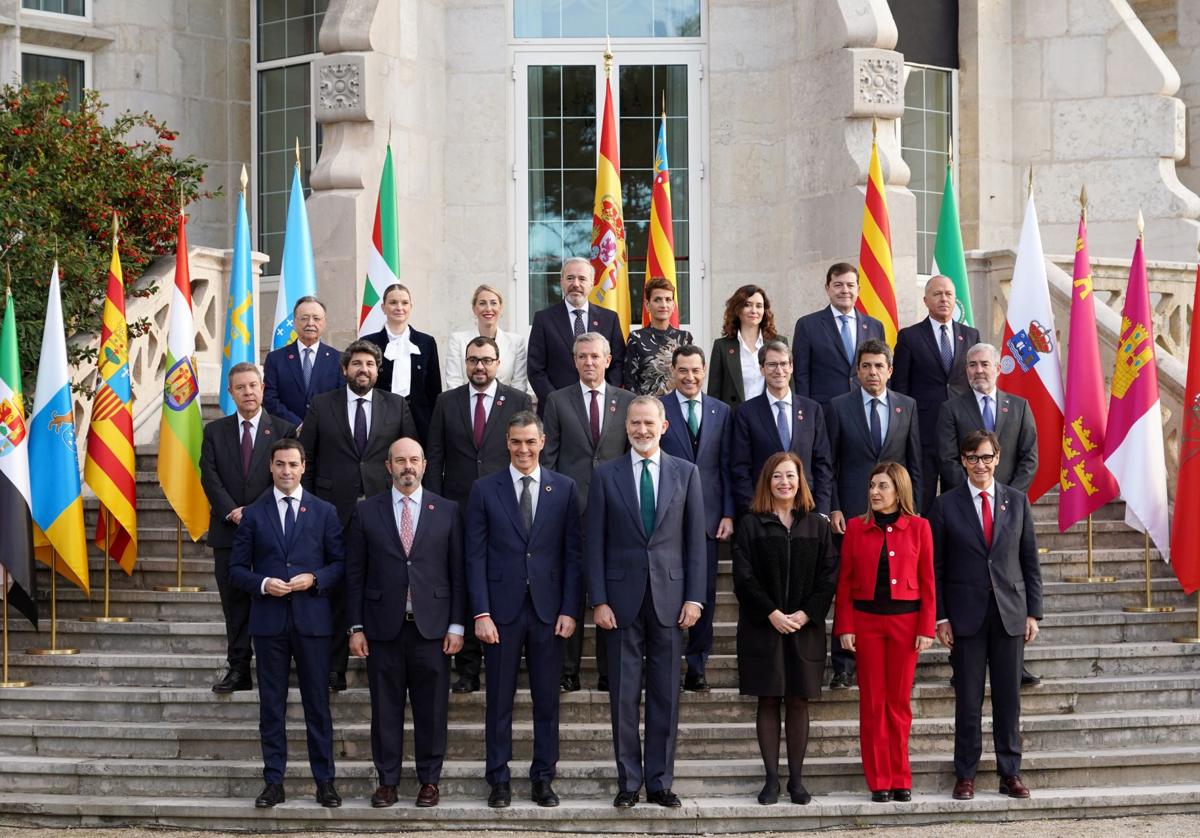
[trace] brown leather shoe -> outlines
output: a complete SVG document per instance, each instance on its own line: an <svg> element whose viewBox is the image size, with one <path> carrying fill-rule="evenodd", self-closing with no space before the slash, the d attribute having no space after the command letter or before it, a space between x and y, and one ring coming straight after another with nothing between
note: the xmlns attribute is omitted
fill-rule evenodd
<svg viewBox="0 0 1200 838"><path fill-rule="evenodd" d="M415 804L418 807L425 808L434 807L438 805L440 799L438 785L426 783L421 785Z"/></svg>
<svg viewBox="0 0 1200 838"><path fill-rule="evenodd" d="M1024 799L1030 797L1030 791L1023 783L1019 775L1013 775L1009 777L1002 777L1000 781L999 793L1013 798Z"/></svg>
<svg viewBox="0 0 1200 838"><path fill-rule="evenodd" d="M974 798L974 778L957 778L952 795L953 799L958 800L970 800Z"/></svg>
<svg viewBox="0 0 1200 838"><path fill-rule="evenodd" d="M398 802L397 789L396 785L384 785L380 784L370 799L370 805L374 808L384 808L392 806Z"/></svg>

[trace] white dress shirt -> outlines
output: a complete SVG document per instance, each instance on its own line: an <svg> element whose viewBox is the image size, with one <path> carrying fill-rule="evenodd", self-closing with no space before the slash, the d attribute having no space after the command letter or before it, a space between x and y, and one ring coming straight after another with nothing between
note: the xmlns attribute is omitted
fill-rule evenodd
<svg viewBox="0 0 1200 838"><path fill-rule="evenodd" d="M995 521L996 513L996 503L995 480L986 487L982 489L976 488L974 484L968 481L968 487L970 491L974 508L982 528L983 523L981 495L985 492L988 493L990 509L992 514L993 526Z"/></svg>
<svg viewBox="0 0 1200 838"><path fill-rule="evenodd" d="M703 424L703 408L702 393L698 393L695 398L690 400L677 389L674 392L679 402L685 425L687 424L688 419L689 401L695 401L695 413L697 421L697 429Z"/></svg>
<svg viewBox="0 0 1200 838"><path fill-rule="evenodd" d="M286 516L288 505L284 500L285 497L293 498L292 512L298 522L303 493L302 487L298 484L291 493L285 494L276 487L272 489L281 525L287 537L286 526ZM260 586L260 593L265 596L267 583L272 577L265 577ZM285 582L290 580L280 580Z"/></svg>
<svg viewBox="0 0 1200 838"><path fill-rule="evenodd" d="M393 362L391 386L391 392L406 397L410 395L412 370L411 363L411 356L420 355L420 349L411 339L411 328L406 326L400 334L392 333L385 323L384 330L388 337L388 343L384 350L384 357Z"/></svg>
<svg viewBox="0 0 1200 838"><path fill-rule="evenodd" d="M953 354L955 339L953 327L953 319L943 324L937 321L931 316L926 319L932 330L934 338L934 342L938 349L939 357L941 349L941 328L944 324L947 328L947 337Z"/></svg>
<svg viewBox="0 0 1200 838"><path fill-rule="evenodd" d="M369 436L373 417L373 403L372 399L374 390L368 390L364 395L360 396L356 394L347 386L345 391L347 395L347 413L351 434L353 435L358 404L357 400L361 398L365 399L363 406L366 420L367 432Z"/></svg>
<svg viewBox="0 0 1200 838"><path fill-rule="evenodd" d="M868 431L870 430L871 400L877 398L880 403L878 410L881 428L881 442L886 438L889 426L889 391L885 388L883 393L877 397L872 395L864 389L860 389L864 413Z"/></svg>
<svg viewBox="0 0 1200 838"><path fill-rule="evenodd" d="M499 363L495 378L501 383L523 392L532 393L527 376L527 340L524 334L498 330L495 338L499 354ZM468 383L465 367L465 358L469 342L480 335L476 329L453 332L447 342L444 369L446 389L451 389Z"/></svg>
<svg viewBox="0 0 1200 838"><path fill-rule="evenodd" d="M743 381L743 387L746 401L761 394L765 389L765 379L759 362L758 353L764 343L761 328L754 347L748 347L743 341L739 330L736 338L739 346L739 358Z"/></svg>
<svg viewBox="0 0 1200 838"><path fill-rule="evenodd" d="M779 410L776 404L783 403L785 406L785 411L786 419L789 430L789 436L794 436L793 429L794 420L792 412L791 395L790 389L788 396L782 399L776 397L767 390L767 395L772 421L777 427Z"/></svg>
<svg viewBox="0 0 1200 838"><path fill-rule="evenodd" d="M528 476L532 478L530 489L531 503L533 520L536 520L536 516L539 499L539 490L541 486L541 469L539 464ZM523 490L523 485L522 481L525 476L510 463L509 469L519 509L520 500Z"/></svg>
<svg viewBox="0 0 1200 838"><path fill-rule="evenodd" d="M423 490L420 485L409 495L405 495L393 485L391 489L394 516L397 533L401 533L402 509L402 503L406 498L410 501L409 506L410 516L412 520L414 539L418 528L422 505ZM464 628L461 624L451 623L446 631L450 634L464 635ZM411 612L411 586L410 588L410 598L406 605L406 610Z"/></svg>
<svg viewBox="0 0 1200 838"><path fill-rule="evenodd" d="M598 403L599 425L599 431L602 435L605 423L606 405L605 399L606 393L606 381L602 381L600 385L595 388L598 394L597 399ZM584 414L590 425L591 394L592 389L581 381L579 384L583 398Z"/></svg>
<svg viewBox="0 0 1200 838"><path fill-rule="evenodd" d="M258 430L260 425L263 413L261 407L256 414L248 420L238 412L237 417L237 436L240 443L244 430L244 422L249 421L251 426L250 431L252 444L257 441Z"/></svg>

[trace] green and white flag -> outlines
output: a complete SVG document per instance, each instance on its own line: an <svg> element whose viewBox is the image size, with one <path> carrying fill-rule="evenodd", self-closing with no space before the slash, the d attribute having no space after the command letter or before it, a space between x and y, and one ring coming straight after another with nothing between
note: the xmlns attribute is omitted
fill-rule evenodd
<svg viewBox="0 0 1200 838"><path fill-rule="evenodd" d="M952 280L955 288L956 304L955 320L973 326L973 315L958 213L954 194L952 176L952 164L948 162L935 245L933 273L945 275Z"/></svg>

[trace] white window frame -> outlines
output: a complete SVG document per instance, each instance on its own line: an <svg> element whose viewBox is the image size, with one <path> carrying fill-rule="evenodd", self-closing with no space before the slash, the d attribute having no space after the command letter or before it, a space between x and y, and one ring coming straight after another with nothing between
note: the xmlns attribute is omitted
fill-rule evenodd
<svg viewBox="0 0 1200 838"><path fill-rule="evenodd" d="M18 0L18 13L23 16L40 17L47 20L60 21L83 21L89 23L93 22L93 0L84 0L84 13L79 15L63 12L55 12L38 9L25 8L21 0Z"/></svg>
<svg viewBox="0 0 1200 838"><path fill-rule="evenodd" d="M30 44L23 44L20 49L18 71L19 75L24 56L28 55L77 60L83 63L83 89L93 89L92 74L92 53L74 50ZM53 17L64 17L55 13ZM76 16L70 16L73 20Z"/></svg>

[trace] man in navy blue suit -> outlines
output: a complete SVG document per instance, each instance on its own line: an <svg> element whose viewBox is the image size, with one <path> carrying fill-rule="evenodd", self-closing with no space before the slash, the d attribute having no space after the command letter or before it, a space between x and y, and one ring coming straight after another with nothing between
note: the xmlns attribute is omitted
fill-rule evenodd
<svg viewBox="0 0 1200 838"><path fill-rule="evenodd" d="M609 632L608 657L610 705L619 790L613 806L628 809L637 804L644 783L649 801L673 809L682 805L672 788L679 698L679 660L682 649L682 631L694 625L702 613L706 579L705 514L700 474L695 465L661 451L660 440L667 427L663 405L656 397L639 396L629 405L625 426L632 449L630 454L602 464L595 469L587 510L588 529L586 543L588 590L597 627ZM638 720L643 680L646 694L644 760Z"/></svg>
<svg viewBox="0 0 1200 838"><path fill-rule="evenodd" d="M553 392L577 382L578 376L574 361L574 340L581 335L590 332L602 334L611 346L612 361L606 372L607 381L615 387L621 387L624 364L625 339L615 312L590 304L588 296L594 285L594 270L589 260L582 257L572 257L563 262L560 280L563 302L554 304L534 315L528 343L527 364L528 379L537 397L539 417L544 415L547 397Z"/></svg>
<svg viewBox="0 0 1200 838"><path fill-rule="evenodd" d="M342 373L340 352L320 340L326 326L326 312L323 303L314 296L304 296L297 301L293 309L293 319L297 337L294 342L268 353L264 363L264 390L263 405L270 414L284 419L296 426L300 426L314 396L337 388L345 383Z"/></svg>
<svg viewBox="0 0 1200 838"><path fill-rule="evenodd" d="M794 389L800 395L813 399L824 407L834 397L856 388L854 361L857 346L867 339L885 339L882 322L855 309L859 291L857 269L848 263L836 263L829 268L826 275L825 290L831 305L797 319L792 346L794 357Z"/></svg>
<svg viewBox="0 0 1200 838"><path fill-rule="evenodd" d="M531 798L538 806L553 807L560 803L552 787L559 755L559 685L563 664L563 640L576 630L582 598L582 545L574 480L541 467L538 460L546 441L542 423L532 411L520 411L508 420L506 435L510 467L475 481L465 515L465 544L468 587L475 634L483 644L487 663L486 714L486 779L491 787L488 806L501 809L511 804L510 769L513 707L522 653L528 669L534 727L533 760L530 768Z"/></svg>
<svg viewBox="0 0 1200 838"><path fill-rule="evenodd" d="M272 489L244 508L230 560L229 575L232 583L251 595L250 626L256 661L265 787L254 803L257 808L270 808L284 801L283 777L286 769L287 745L285 718L291 660L295 661L306 726L309 762L316 785L316 800L324 807L335 808L342 804L334 785L332 722L327 689L330 645L333 629L329 597L338 591L344 572L344 549L336 509L300 487L305 465L305 449L296 439L284 438L271 445Z"/></svg>
<svg viewBox="0 0 1200 838"><path fill-rule="evenodd" d="M696 345L685 345L674 350L670 369L674 390L660 397L665 409L668 427L661 440L662 450L671 455L695 464L700 471L705 513L707 579L704 606L700 619L689 631L686 649L687 669L684 680L684 690L708 693L710 688L705 677L705 666L712 647L712 625L716 607L717 541L728 541L733 531L734 504L730 474L730 463L733 434L733 413L725 403L701 393L706 375L704 351Z"/></svg>

